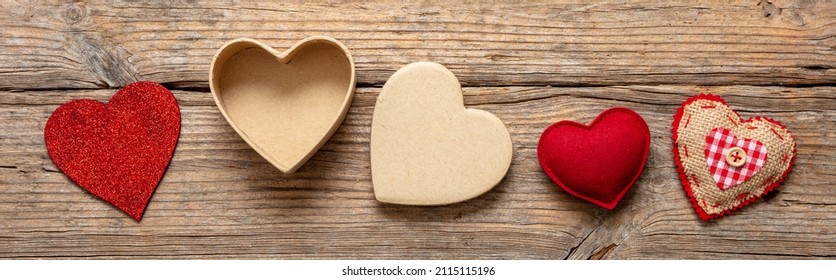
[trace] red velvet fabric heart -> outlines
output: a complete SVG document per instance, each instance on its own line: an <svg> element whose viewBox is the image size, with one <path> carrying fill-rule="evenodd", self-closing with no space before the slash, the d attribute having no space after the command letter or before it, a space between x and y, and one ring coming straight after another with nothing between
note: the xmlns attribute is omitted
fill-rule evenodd
<svg viewBox="0 0 836 280"><path fill-rule="evenodd" d="M177 102L172 93L159 84L151 82L137 82L129 85L115 94L107 104L92 100L74 100L62 105L55 110L46 123L44 134L48 154L59 169L82 188L122 210L137 221L141 219L149 201L171 160L180 133L180 114Z"/></svg>
<svg viewBox="0 0 836 280"><path fill-rule="evenodd" d="M538 156L541 166L549 177L559 186L572 195L610 210L614 209L641 174L647 160L650 144L650 131L644 119L638 113L626 108L611 108L601 113L589 126L571 121L562 121L549 126L540 137L538 148Z"/></svg>

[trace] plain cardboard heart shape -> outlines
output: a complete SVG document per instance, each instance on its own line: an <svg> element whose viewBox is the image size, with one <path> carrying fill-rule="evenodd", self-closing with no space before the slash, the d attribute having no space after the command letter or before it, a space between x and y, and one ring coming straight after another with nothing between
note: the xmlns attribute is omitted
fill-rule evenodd
<svg viewBox="0 0 836 280"><path fill-rule="evenodd" d="M463 94L458 80L453 73L440 64L425 62L418 62L403 67L391 76L384 86L377 100L373 117L371 137L371 164L374 192L377 200L387 203L413 205L444 205L471 199L488 191L501 181L509 168L512 156L512 145L510 134L500 119L485 111L465 108L463 104Z"/></svg>
<svg viewBox="0 0 836 280"><path fill-rule="evenodd" d="M603 111L589 126L571 121L560 121L548 127L542 134L537 148L538 158L545 173L561 188L572 195L610 210L614 208L640 176L647 160L650 148L650 131L644 119L638 114L630 109L618 107Z"/></svg>
<svg viewBox="0 0 836 280"><path fill-rule="evenodd" d="M707 94L702 94L686 100L675 114L672 129L673 151L681 182L697 213L702 220L717 218L747 205L778 187L791 170L796 153L794 139L791 133L780 123L769 118L757 117L744 120L718 96ZM737 159L742 159L738 167L723 166L721 160L733 165ZM714 178L718 167L730 171ZM736 157L729 153L733 148L746 156ZM711 138L726 139L730 144L719 143ZM748 164L758 160L765 160L760 166ZM727 146L732 148L714 151L710 149ZM746 177L741 183L736 181L739 176ZM718 137L713 134L721 131L723 137ZM714 162L708 158L714 156L718 158ZM759 148L758 145L765 147L765 151ZM718 184L718 180L723 181L723 185Z"/></svg>
<svg viewBox="0 0 836 280"><path fill-rule="evenodd" d="M256 40L244 38L233 40L222 47L213 58L210 73L210 87L215 101L224 117L237 133L258 153L282 172L293 173L311 157L333 134L345 118L353 97L355 85L355 71L353 61L346 47L334 39L325 37L311 37L301 41L282 54Z"/></svg>
<svg viewBox="0 0 836 280"><path fill-rule="evenodd" d="M152 82L136 82L128 85L113 96L107 104L92 100L73 100L57 108L48 119L43 133L48 154L59 169L81 187L118 208L137 220L141 220L147 205L167 168L175 149L180 131L180 112L176 99L165 87Z"/></svg>

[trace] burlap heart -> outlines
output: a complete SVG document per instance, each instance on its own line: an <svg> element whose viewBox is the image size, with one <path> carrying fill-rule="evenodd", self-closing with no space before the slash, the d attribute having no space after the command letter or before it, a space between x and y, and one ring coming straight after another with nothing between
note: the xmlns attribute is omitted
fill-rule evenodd
<svg viewBox="0 0 836 280"><path fill-rule="evenodd" d="M779 186L790 171L796 154L794 138L784 125L772 119L761 117L756 117L744 120L718 96L707 94L702 94L691 98L684 102L675 115L672 128L673 142L673 151L682 184L700 218L706 220L719 217L745 206ZM731 144L722 146L719 151L712 151L714 133L725 130ZM730 173L740 173L744 177L750 176L739 183L724 176L716 176L718 166ZM729 156L728 163L711 160L707 157L717 157L717 160L726 161L725 156L731 151L741 151L746 157ZM759 168L750 163L741 163L739 167L733 167L735 159L747 161L764 160ZM766 155L759 155L761 150L755 143L765 146ZM752 175L747 173L746 168L753 169ZM752 143L750 148L741 143ZM740 145L741 150L730 150ZM711 162L717 163L712 168Z"/></svg>

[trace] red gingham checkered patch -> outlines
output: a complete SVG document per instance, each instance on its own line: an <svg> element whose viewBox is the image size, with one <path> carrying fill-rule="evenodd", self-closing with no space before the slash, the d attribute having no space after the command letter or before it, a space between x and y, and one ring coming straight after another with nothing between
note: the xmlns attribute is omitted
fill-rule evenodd
<svg viewBox="0 0 836 280"><path fill-rule="evenodd" d="M706 138L705 154L708 167L713 178L721 190L725 190L751 178L757 172L762 168L767 158L767 151L764 145L760 142L756 140L746 139L738 139L730 130L723 128L715 128L709 132ZM746 152L746 160L743 166L738 167L730 166L726 161L726 154L728 150L737 146Z"/></svg>

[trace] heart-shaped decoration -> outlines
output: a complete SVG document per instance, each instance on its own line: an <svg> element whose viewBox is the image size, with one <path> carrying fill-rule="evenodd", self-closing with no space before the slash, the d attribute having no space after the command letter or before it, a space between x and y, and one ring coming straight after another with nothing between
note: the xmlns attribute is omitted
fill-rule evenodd
<svg viewBox="0 0 836 280"><path fill-rule="evenodd" d="M583 124L571 121L560 121L547 128L541 136L538 146L538 158L545 173L561 188L572 195L610 210L614 208L640 176L647 160L650 146L650 131L644 119L637 113L628 108L610 108L601 113L588 126Z"/></svg>
<svg viewBox="0 0 836 280"><path fill-rule="evenodd" d="M259 41L243 38L234 40L224 45L213 58L210 71L210 87L215 101L224 117L238 134L258 153L281 171L287 173L295 172L302 165L331 137L345 118L353 97L355 85L355 70L353 61L346 47L334 39L325 37L311 37L301 41L282 54Z"/></svg>
<svg viewBox="0 0 836 280"><path fill-rule="evenodd" d="M444 205L471 199L488 191L501 181L510 166L512 155L512 144L510 135L501 120L486 111L465 108L460 84L455 75L442 65L428 62L416 62L408 65L395 72L385 84L377 100L373 116L371 136L371 167L375 197L381 202L412 205Z"/></svg>
<svg viewBox="0 0 836 280"><path fill-rule="evenodd" d="M58 168L81 187L120 209L136 220L141 220L147 205L172 157L180 133L180 112L176 99L165 87L152 82L139 82L128 85L113 96L107 104L92 100L74 100L60 106L50 116L45 127L44 136L48 154Z"/></svg>
<svg viewBox="0 0 836 280"><path fill-rule="evenodd" d="M749 139L738 139L729 129L723 128L716 128L708 133L710 134L706 138L706 144L705 151L707 164L714 180L720 189L724 190L736 185L750 178L762 168L767 158L767 151L764 145L760 141Z"/></svg>
<svg viewBox="0 0 836 280"><path fill-rule="evenodd" d="M672 131L674 156L682 184L700 218L706 220L719 217L745 206L779 186L790 171L796 154L794 138L784 125L769 118L757 117L744 120L718 96L707 94L702 94L686 100L674 115Z"/></svg>

